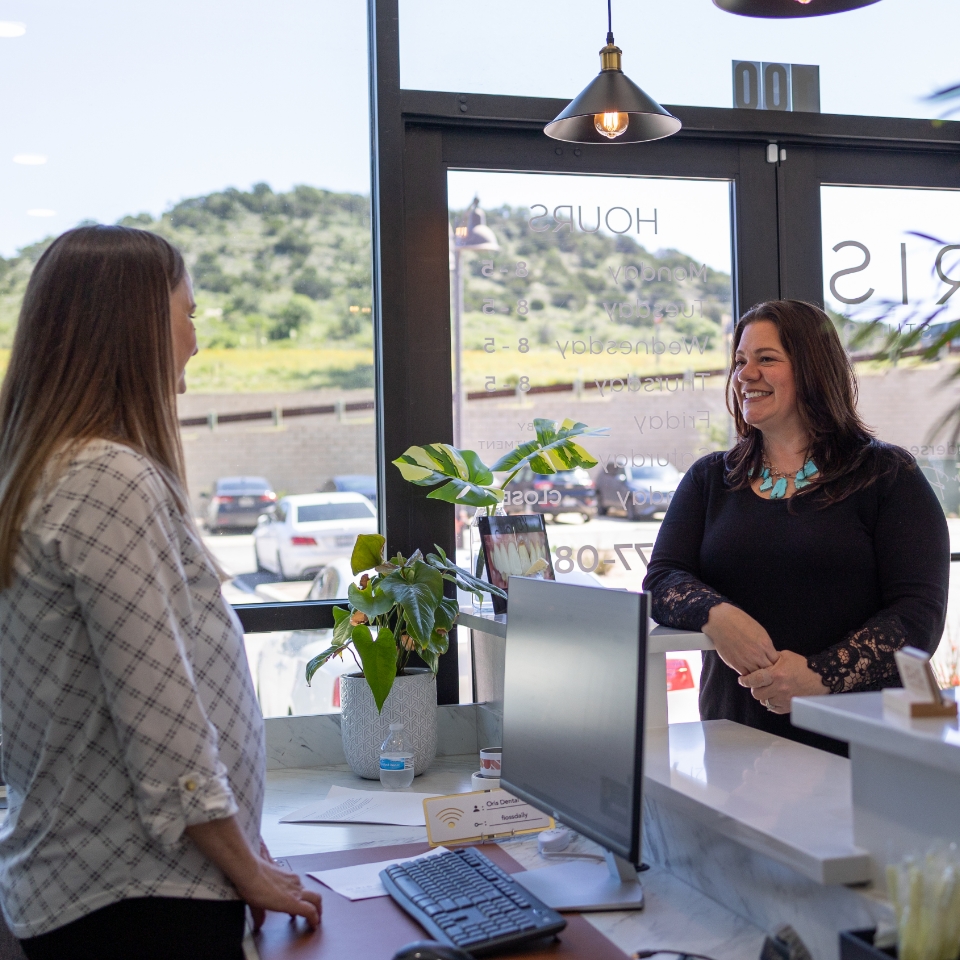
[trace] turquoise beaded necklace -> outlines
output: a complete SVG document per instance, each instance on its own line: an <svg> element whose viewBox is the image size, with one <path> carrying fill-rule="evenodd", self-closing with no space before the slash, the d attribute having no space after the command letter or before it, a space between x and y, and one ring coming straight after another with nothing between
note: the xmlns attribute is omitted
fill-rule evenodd
<svg viewBox="0 0 960 960"><path fill-rule="evenodd" d="M777 471L764 456L759 490L763 492L770 491L770 499L780 499L785 497L787 490L787 479L790 474ZM794 477L795 488L798 491L811 484L810 478L816 475L819 471L813 460L808 458L804 465L796 473Z"/></svg>

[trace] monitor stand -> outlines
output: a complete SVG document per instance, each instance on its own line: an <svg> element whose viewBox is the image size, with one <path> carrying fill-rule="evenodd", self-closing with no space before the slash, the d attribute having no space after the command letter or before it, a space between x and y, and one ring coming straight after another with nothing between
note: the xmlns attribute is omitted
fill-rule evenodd
<svg viewBox="0 0 960 960"><path fill-rule="evenodd" d="M556 910L582 912L631 910L642 909L644 905L643 890L633 865L609 851L605 851L606 864L578 860L514 874L511 878L524 887L548 906Z"/></svg>

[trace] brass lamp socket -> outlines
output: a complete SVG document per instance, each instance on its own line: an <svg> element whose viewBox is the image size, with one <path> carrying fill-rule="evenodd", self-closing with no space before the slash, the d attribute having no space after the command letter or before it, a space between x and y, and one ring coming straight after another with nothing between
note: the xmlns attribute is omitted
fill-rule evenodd
<svg viewBox="0 0 960 960"><path fill-rule="evenodd" d="M601 71L615 71L622 72L621 60L622 50L613 43L609 43L600 50L601 64Z"/></svg>

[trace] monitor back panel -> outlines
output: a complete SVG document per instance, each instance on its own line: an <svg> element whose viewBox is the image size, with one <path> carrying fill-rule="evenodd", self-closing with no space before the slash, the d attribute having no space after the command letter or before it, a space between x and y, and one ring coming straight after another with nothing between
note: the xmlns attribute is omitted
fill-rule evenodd
<svg viewBox="0 0 960 960"><path fill-rule="evenodd" d="M504 698L502 787L635 864L639 863L644 691L649 595L515 577L510 579Z"/></svg>

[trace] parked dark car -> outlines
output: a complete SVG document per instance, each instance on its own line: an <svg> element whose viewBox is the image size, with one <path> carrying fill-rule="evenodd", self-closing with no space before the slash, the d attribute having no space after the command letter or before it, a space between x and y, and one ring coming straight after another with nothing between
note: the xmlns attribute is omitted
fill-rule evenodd
<svg viewBox="0 0 960 960"><path fill-rule="evenodd" d="M647 466L619 465L611 462L599 475L597 481L598 510L602 516L608 513L625 516L632 521L651 517L667 510L682 475L672 464Z"/></svg>
<svg viewBox="0 0 960 960"><path fill-rule="evenodd" d="M331 478L325 485L322 492L352 492L359 493L365 496L375 505L377 504L377 481L375 475L342 475Z"/></svg>
<svg viewBox="0 0 960 960"><path fill-rule="evenodd" d="M587 470L582 468L560 471L551 475L536 474L526 465L507 487L503 506L508 514L523 514L538 513L554 517L560 514L580 514L585 522L597 515L596 487Z"/></svg>
<svg viewBox="0 0 960 960"><path fill-rule="evenodd" d="M267 512L276 504L277 496L266 479L262 477L224 477L217 480L206 511L206 526L211 531L231 529L251 531L256 528L259 516Z"/></svg>

